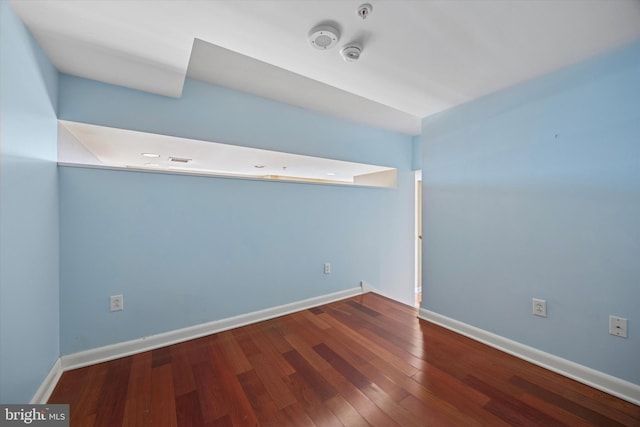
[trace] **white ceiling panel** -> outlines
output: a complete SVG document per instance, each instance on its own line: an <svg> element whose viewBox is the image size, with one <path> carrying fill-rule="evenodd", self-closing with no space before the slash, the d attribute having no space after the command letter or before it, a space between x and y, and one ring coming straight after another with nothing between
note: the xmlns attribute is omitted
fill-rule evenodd
<svg viewBox="0 0 640 427"><path fill-rule="evenodd" d="M239 83L228 78L235 70L251 82L244 90L314 110L408 134L417 134L416 120L478 97L555 70L625 44L640 40L640 0L441 0L372 0L373 11L365 21L355 14L362 1L342 0L215 0L211 1L189 0L10 0L14 7L59 70L71 74L178 98L186 75L207 80L207 67L215 75L208 79L233 86ZM319 23L331 23L340 30L341 36L337 46L324 52L312 48L307 40L310 30ZM361 60L351 63L343 61L338 51L348 42L360 42L363 47ZM224 57L229 64L253 62L255 66L244 69L232 64L223 76L210 61ZM300 85L303 80L306 85L301 96Z"/></svg>

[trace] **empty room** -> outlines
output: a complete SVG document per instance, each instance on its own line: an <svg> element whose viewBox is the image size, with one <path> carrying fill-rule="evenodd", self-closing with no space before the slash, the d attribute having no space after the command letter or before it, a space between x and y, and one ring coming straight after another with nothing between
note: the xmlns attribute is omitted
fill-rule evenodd
<svg viewBox="0 0 640 427"><path fill-rule="evenodd" d="M0 0L0 425L82 426L640 426L640 0L369 0Z"/></svg>

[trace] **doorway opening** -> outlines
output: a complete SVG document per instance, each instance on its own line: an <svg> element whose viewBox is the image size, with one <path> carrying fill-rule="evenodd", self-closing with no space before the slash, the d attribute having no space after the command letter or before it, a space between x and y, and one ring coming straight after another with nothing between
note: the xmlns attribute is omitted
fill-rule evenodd
<svg viewBox="0 0 640 427"><path fill-rule="evenodd" d="M419 308L421 304L423 296L422 291L422 171L420 170L415 171L415 228L414 226L415 234L415 307Z"/></svg>

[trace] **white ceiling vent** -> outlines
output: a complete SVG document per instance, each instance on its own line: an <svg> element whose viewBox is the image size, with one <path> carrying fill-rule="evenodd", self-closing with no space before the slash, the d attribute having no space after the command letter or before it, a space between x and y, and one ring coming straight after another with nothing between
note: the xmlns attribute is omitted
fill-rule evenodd
<svg viewBox="0 0 640 427"><path fill-rule="evenodd" d="M169 157L169 160L172 162L182 163L184 164L189 163L192 159L187 158L173 157Z"/></svg>
<svg viewBox="0 0 640 427"><path fill-rule="evenodd" d="M333 27L326 25L321 25L312 29L309 36L309 41L312 46L320 50L325 50L331 48L336 45L339 39L339 34L338 30Z"/></svg>

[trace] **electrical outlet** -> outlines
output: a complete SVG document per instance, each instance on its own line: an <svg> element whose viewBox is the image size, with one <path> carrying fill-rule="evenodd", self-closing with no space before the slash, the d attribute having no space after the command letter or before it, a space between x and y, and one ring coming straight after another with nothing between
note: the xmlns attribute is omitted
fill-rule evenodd
<svg viewBox="0 0 640 427"><path fill-rule="evenodd" d="M111 312L123 310L124 306L123 305L123 296L122 294L120 295L115 295L110 297L110 310Z"/></svg>
<svg viewBox="0 0 640 427"><path fill-rule="evenodd" d="M541 317L547 317L546 302L546 300L538 299L533 297L532 302L532 314Z"/></svg>
<svg viewBox="0 0 640 427"><path fill-rule="evenodd" d="M609 334L617 336L623 338L627 338L627 319L615 316L609 315Z"/></svg>
<svg viewBox="0 0 640 427"><path fill-rule="evenodd" d="M331 272L331 267L330 263L325 263L324 266L324 274L330 274Z"/></svg>

